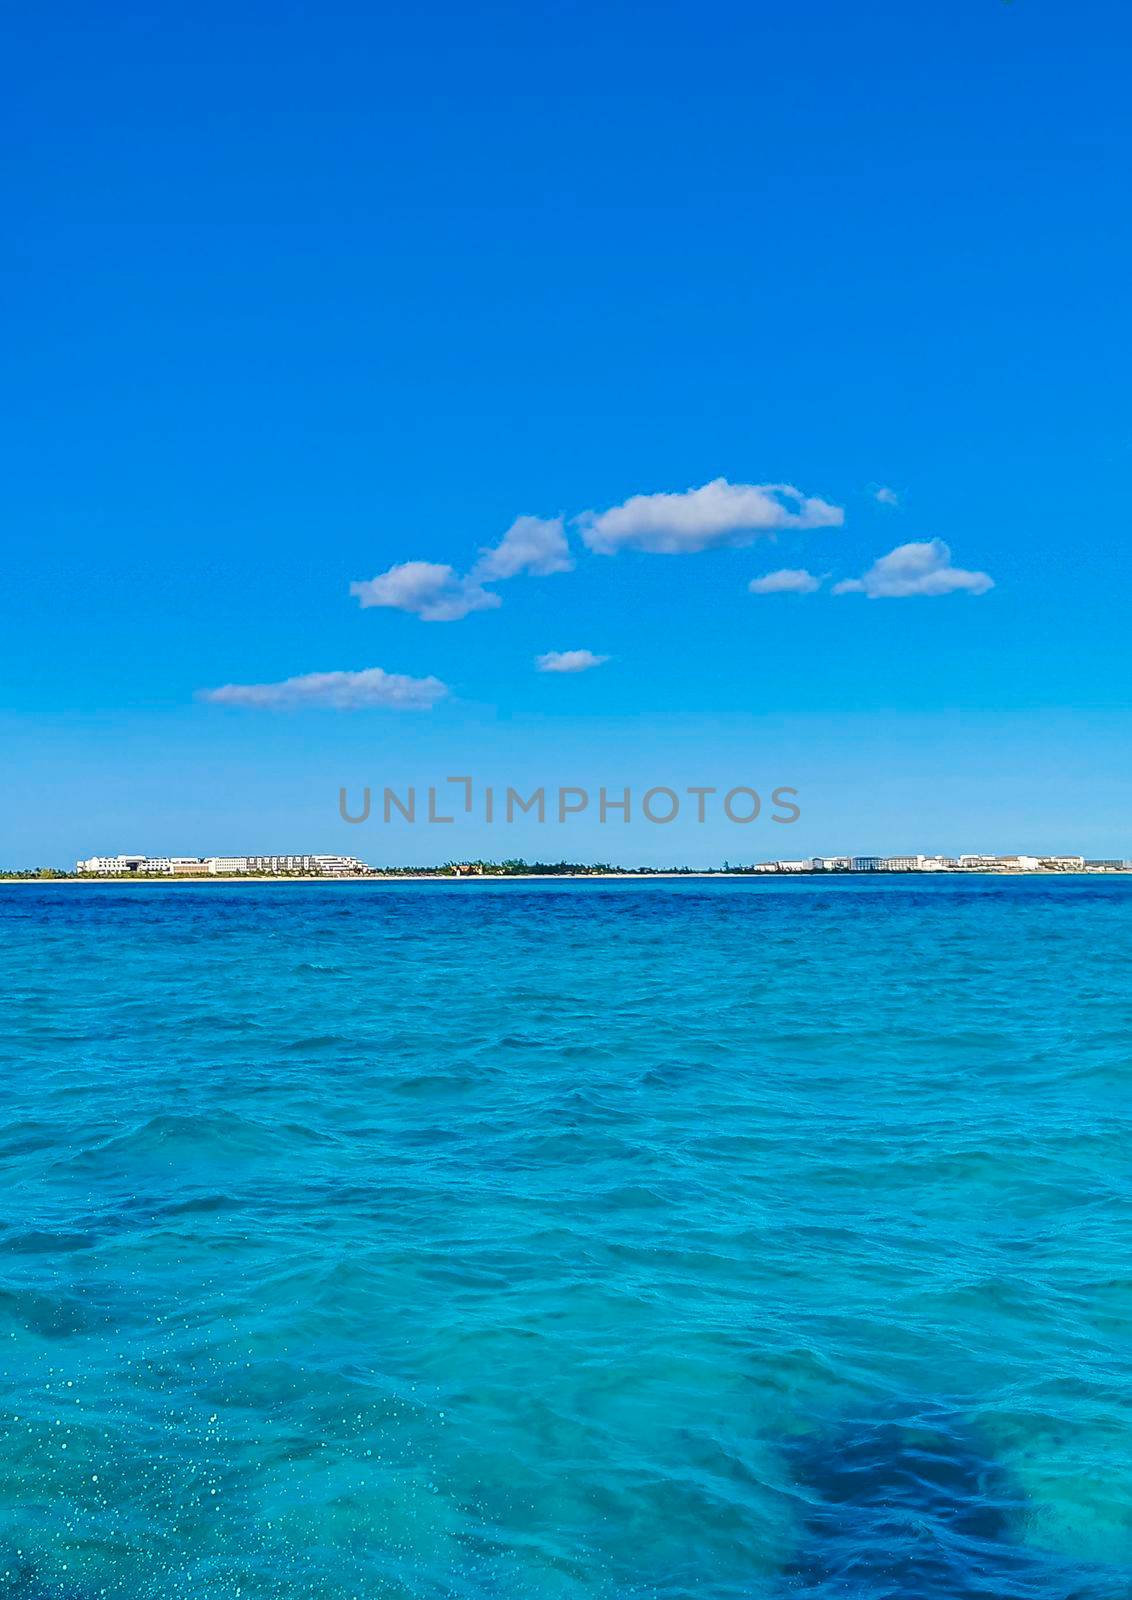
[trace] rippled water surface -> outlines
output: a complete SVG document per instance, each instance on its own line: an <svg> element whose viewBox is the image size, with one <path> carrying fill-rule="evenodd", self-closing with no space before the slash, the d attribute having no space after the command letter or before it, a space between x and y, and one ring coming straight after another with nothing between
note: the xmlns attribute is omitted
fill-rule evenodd
<svg viewBox="0 0 1132 1600"><path fill-rule="evenodd" d="M203 886L0 886L0 1591L25 1600L434 1597L637 1600L995 1596L1128 1600L1132 1585L1132 880Z"/></svg>

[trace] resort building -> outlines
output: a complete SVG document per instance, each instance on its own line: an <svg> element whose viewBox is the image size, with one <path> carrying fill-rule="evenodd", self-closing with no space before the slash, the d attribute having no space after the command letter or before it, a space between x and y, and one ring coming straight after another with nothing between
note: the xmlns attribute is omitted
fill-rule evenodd
<svg viewBox="0 0 1132 1600"><path fill-rule="evenodd" d="M366 864L357 858L332 854L322 854L312 857L322 875L343 876L369 873L370 869Z"/></svg>
<svg viewBox="0 0 1132 1600"><path fill-rule="evenodd" d="M141 873L165 873L168 869L168 858L150 858L146 856L121 854L116 856L96 856L76 862L76 872L80 874L114 875L118 876Z"/></svg>
<svg viewBox="0 0 1132 1600"><path fill-rule="evenodd" d="M369 868L357 858L326 854L310 855L205 857L150 857L142 855L97 856L76 862L76 872L81 875L104 876L151 875L174 876L232 876L251 875L354 876L368 873Z"/></svg>
<svg viewBox="0 0 1132 1600"><path fill-rule="evenodd" d="M369 869L357 858L323 854L319 855L262 855L208 858L203 868L216 877L247 874L264 875L342 876L364 873Z"/></svg>

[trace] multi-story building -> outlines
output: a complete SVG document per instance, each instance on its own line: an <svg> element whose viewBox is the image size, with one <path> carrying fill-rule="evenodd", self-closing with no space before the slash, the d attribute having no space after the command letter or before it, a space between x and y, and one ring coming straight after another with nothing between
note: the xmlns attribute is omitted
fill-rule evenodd
<svg viewBox="0 0 1132 1600"><path fill-rule="evenodd" d="M118 858L93 856L87 859L79 859L76 863L75 869L77 874L100 874L115 873L122 870L118 864Z"/></svg>
<svg viewBox="0 0 1132 1600"><path fill-rule="evenodd" d="M165 873L168 869L168 858L152 858L142 855L120 854L116 856L97 856L76 862L76 872L80 874L113 875L119 876L142 873Z"/></svg>
<svg viewBox="0 0 1132 1600"><path fill-rule="evenodd" d="M210 874L221 876L251 874L262 875L343 876L363 873L368 869L357 858L325 854L297 855L258 855L209 858L205 865Z"/></svg>
<svg viewBox="0 0 1132 1600"><path fill-rule="evenodd" d="M235 876L252 874L271 875L346 876L367 873L367 867L357 858L326 854L310 855L205 857L151 857L140 855L96 856L76 862L76 872L83 875L108 876L149 875L180 876Z"/></svg>
<svg viewBox="0 0 1132 1600"><path fill-rule="evenodd" d="M916 871L921 869L924 859L922 855L913 856L896 856L880 859L879 870L890 871Z"/></svg>
<svg viewBox="0 0 1132 1600"><path fill-rule="evenodd" d="M858 872L883 870L883 864L882 859L874 856L857 856L852 858L851 865L851 870Z"/></svg>
<svg viewBox="0 0 1132 1600"><path fill-rule="evenodd" d="M344 876L368 873L369 869L366 864L356 858L345 856L324 854L313 857L318 869L323 875Z"/></svg>
<svg viewBox="0 0 1132 1600"><path fill-rule="evenodd" d="M282 875L290 875L294 874L309 875L317 871L315 857L308 855L258 855L247 858L246 870L259 874Z"/></svg>
<svg viewBox="0 0 1132 1600"><path fill-rule="evenodd" d="M847 856L837 856L833 857L813 857L812 866L815 871L846 871L852 868L852 858Z"/></svg>

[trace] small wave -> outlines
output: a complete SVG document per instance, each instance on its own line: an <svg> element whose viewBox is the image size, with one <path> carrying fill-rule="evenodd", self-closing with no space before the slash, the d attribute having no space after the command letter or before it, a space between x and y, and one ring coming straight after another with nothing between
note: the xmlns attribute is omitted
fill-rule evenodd
<svg viewBox="0 0 1132 1600"><path fill-rule="evenodd" d="M0 1247L7 1253L51 1256L91 1249L97 1241L92 1233L57 1232L48 1230L33 1229L26 1232L9 1234L0 1239Z"/></svg>
<svg viewBox="0 0 1132 1600"><path fill-rule="evenodd" d="M161 1114L57 1162L55 1166L83 1170L124 1173L137 1166L183 1167L194 1172L200 1164L243 1163L274 1159L293 1160L296 1142L329 1143L332 1138L310 1127L292 1122L273 1126L232 1113L219 1112L196 1116Z"/></svg>

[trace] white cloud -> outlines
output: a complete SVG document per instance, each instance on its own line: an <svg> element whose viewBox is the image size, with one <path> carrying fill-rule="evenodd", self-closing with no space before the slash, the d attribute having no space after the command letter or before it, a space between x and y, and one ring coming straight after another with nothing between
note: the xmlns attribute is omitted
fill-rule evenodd
<svg viewBox="0 0 1132 1600"><path fill-rule="evenodd" d="M780 569L750 581L748 588L750 593L759 595L785 593L805 594L814 592L820 588L822 580L804 569Z"/></svg>
<svg viewBox="0 0 1132 1600"><path fill-rule="evenodd" d="M842 581L834 586L833 594L864 593L870 598L924 596L937 596L959 591L980 595L993 587L993 580L985 572L969 571L951 566L950 548L938 538L927 542L903 544L878 560L861 578Z"/></svg>
<svg viewBox="0 0 1132 1600"><path fill-rule="evenodd" d="M502 581L524 573L543 576L571 570L573 566L562 518L548 519L522 515L516 519L497 546L482 548L478 561L467 575L460 575L451 565L421 561L402 562L369 580L351 583L350 594L358 599L363 608L385 607L412 613L426 621L443 622L459 620L474 612L497 608L503 603L500 595L482 585Z"/></svg>
<svg viewBox="0 0 1132 1600"><path fill-rule="evenodd" d="M505 580L525 572L537 576L545 576L572 570L574 564L569 549L562 518L546 519L528 515L517 517L497 546L483 549L471 575L476 581L485 582Z"/></svg>
<svg viewBox="0 0 1132 1600"><path fill-rule="evenodd" d="M587 512L577 519L585 545L598 553L612 554L625 547L666 554L693 553L716 547L748 545L763 532L838 526L845 520L843 510L820 499L807 497L791 485L773 484L762 485L732 484L721 478L685 492L638 495L601 513Z"/></svg>
<svg viewBox="0 0 1132 1600"><path fill-rule="evenodd" d="M586 671L606 663L610 658L605 655L598 655L587 649L564 651L552 651L536 657L536 667L539 672L550 673L576 673Z"/></svg>
<svg viewBox="0 0 1132 1600"><path fill-rule="evenodd" d="M895 508L902 504L898 492L887 486L878 486L873 492L873 498L882 505Z"/></svg>
<svg viewBox="0 0 1132 1600"><path fill-rule="evenodd" d="M472 577L461 577L450 565L419 561L410 561L396 565L370 580L355 582L350 585L350 594L358 598L362 608L386 607L416 614L426 621L449 621L458 620L473 612L497 607L502 603L499 596L482 588Z"/></svg>
<svg viewBox="0 0 1132 1600"><path fill-rule="evenodd" d="M381 667L360 670L313 673L267 684L230 685L200 691L199 698L211 703L265 709L293 710L307 708L350 710L380 707L401 710L427 710L448 694L447 686L435 677L418 678L385 672Z"/></svg>

